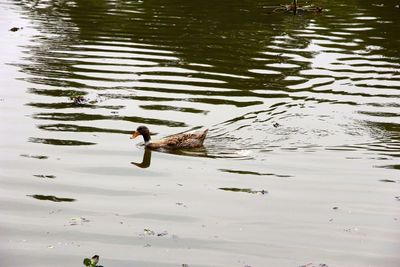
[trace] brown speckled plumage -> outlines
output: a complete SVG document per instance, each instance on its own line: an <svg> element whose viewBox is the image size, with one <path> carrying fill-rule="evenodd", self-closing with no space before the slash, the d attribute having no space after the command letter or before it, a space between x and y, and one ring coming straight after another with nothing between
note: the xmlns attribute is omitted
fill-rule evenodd
<svg viewBox="0 0 400 267"><path fill-rule="evenodd" d="M153 149L168 149L191 148L195 148L202 147L203 143L208 131L208 129L201 131L190 132L172 135L159 140L152 141L150 137L150 133L149 129L145 126L139 126L136 131L133 132L132 138L136 138L137 136L142 135L144 139L146 147Z"/></svg>

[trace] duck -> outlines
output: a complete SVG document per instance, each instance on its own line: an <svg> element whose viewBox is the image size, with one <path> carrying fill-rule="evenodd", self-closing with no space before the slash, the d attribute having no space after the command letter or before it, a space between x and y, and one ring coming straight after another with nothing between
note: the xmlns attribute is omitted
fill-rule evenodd
<svg viewBox="0 0 400 267"><path fill-rule="evenodd" d="M197 148L202 147L208 131L208 128L200 131L193 131L182 133L172 135L159 140L151 140L150 131L148 127L142 125L137 128L132 134L132 140L141 135L144 140L144 144L147 148L154 149L170 149L193 148Z"/></svg>

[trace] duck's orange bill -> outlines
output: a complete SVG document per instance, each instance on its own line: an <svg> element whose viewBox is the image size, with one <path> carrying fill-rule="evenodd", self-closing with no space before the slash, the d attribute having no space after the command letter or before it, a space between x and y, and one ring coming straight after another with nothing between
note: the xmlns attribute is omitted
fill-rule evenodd
<svg viewBox="0 0 400 267"><path fill-rule="evenodd" d="M141 134L137 131L134 131L131 137L133 139L134 139Z"/></svg>

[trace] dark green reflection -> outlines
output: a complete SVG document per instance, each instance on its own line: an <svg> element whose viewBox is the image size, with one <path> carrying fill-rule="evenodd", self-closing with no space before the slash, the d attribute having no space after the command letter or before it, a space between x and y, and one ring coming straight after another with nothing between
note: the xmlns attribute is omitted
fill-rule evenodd
<svg viewBox="0 0 400 267"><path fill-rule="evenodd" d="M221 190L226 191L237 192L241 192L255 194L266 194L269 192L265 190L253 190L249 188L218 188Z"/></svg>
<svg viewBox="0 0 400 267"><path fill-rule="evenodd" d="M33 175L34 177L41 178L51 179L55 179L57 177L54 175L45 175L39 174L41 175L37 174L39 175Z"/></svg>
<svg viewBox="0 0 400 267"><path fill-rule="evenodd" d="M58 113L52 112L54 113L38 113L31 116L36 119L45 120L68 121L82 121L105 120L120 120L132 122L140 124L146 124L165 125L171 127L185 127L186 125L185 123L176 121L155 119L156 118L147 118L132 116L113 116L96 114L74 113Z"/></svg>
<svg viewBox="0 0 400 267"><path fill-rule="evenodd" d="M400 170L400 164L395 164L393 165L389 165L377 166L377 167L389 169Z"/></svg>
<svg viewBox="0 0 400 267"><path fill-rule="evenodd" d="M382 179L378 181L381 181L379 182L392 183L396 183L396 181L391 179Z"/></svg>
<svg viewBox="0 0 400 267"><path fill-rule="evenodd" d="M66 102L64 103L29 103L26 105L39 108L50 109L60 109L75 108L79 108L98 109L103 109L118 110L124 107L125 106L114 106L96 105L83 103L81 104L76 104L73 102Z"/></svg>
<svg viewBox="0 0 400 267"><path fill-rule="evenodd" d="M79 141L75 140L63 140L59 139L41 138L37 138L31 137L30 139L29 137L29 142L35 143L39 143L51 145L64 146L77 146L90 145L94 145L97 143Z"/></svg>
<svg viewBox="0 0 400 267"><path fill-rule="evenodd" d="M263 173L251 171L236 170L226 169L220 169L220 171L230 173L240 174L244 175L248 175L265 176L272 176L284 178L293 177L290 175L280 175L272 173Z"/></svg>
<svg viewBox="0 0 400 267"><path fill-rule="evenodd" d="M41 159L48 159L48 156L40 155L32 155L26 154L22 154L19 156L28 158Z"/></svg>
<svg viewBox="0 0 400 267"><path fill-rule="evenodd" d="M35 194L33 195L28 195L26 196L31 197L39 200L43 200L57 202L72 202L76 201L76 199L70 198L66 198L58 197L51 195L41 195Z"/></svg>
<svg viewBox="0 0 400 267"><path fill-rule="evenodd" d="M41 129L49 131L59 131L72 132L76 132L105 133L112 133L127 134L131 134L133 130L127 130L107 129L95 127L84 126L69 124L49 124L47 125L39 125L38 128Z"/></svg>
<svg viewBox="0 0 400 267"><path fill-rule="evenodd" d="M153 110L159 110L174 111L178 111L190 113L201 113L206 114L209 112L207 111L201 110L193 108L176 107L164 105L142 105L140 106L142 109Z"/></svg>
<svg viewBox="0 0 400 267"><path fill-rule="evenodd" d="M67 98L77 95L83 95L87 94L83 91L79 90L59 89L42 89L32 88L27 91L33 94L41 95L45 96L62 97L69 97Z"/></svg>

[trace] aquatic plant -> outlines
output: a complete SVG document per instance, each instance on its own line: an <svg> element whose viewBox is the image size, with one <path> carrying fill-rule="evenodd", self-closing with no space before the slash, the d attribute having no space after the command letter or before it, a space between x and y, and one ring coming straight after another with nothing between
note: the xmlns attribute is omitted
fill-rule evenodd
<svg viewBox="0 0 400 267"><path fill-rule="evenodd" d="M99 260L99 255L95 255L90 259L91 258L86 258L83 260L83 264L86 266L93 267L102 267L104 266L97 265L97 264Z"/></svg>
<svg viewBox="0 0 400 267"><path fill-rule="evenodd" d="M291 4L281 5L275 8L273 12L277 13L282 12L292 12L296 15L299 11L304 12L311 12L318 13L322 12L323 9L321 7L315 6L312 4L301 6L299 5L297 0L293 0L293 1Z"/></svg>

